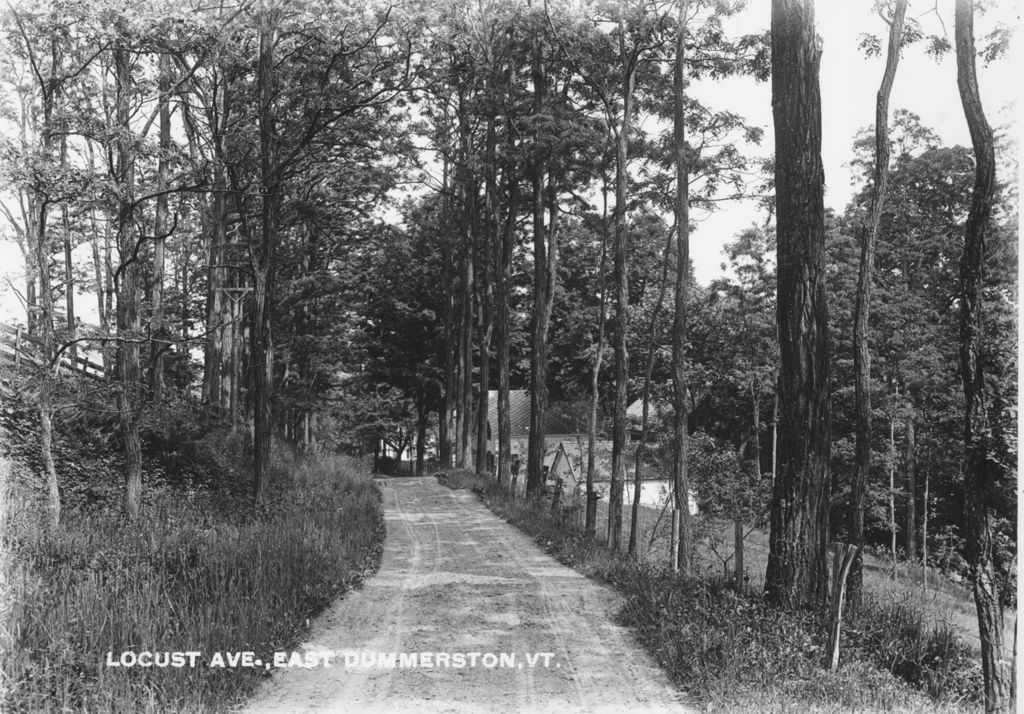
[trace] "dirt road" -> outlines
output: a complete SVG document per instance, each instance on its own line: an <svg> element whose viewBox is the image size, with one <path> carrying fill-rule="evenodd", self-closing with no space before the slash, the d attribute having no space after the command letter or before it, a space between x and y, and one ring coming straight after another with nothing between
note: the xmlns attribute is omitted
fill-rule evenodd
<svg viewBox="0 0 1024 714"><path fill-rule="evenodd" d="M684 699L625 629L611 622L619 596L548 557L525 535L496 517L469 492L449 490L430 477L381 480L387 529L382 567L358 592L350 593L314 623L309 640L299 651L328 656L331 665L312 668L276 669L246 712L618 712L687 711ZM381 654L405 654L406 666L344 666L361 656L380 664ZM421 653L434 653L426 667ZM408 666L414 652L419 666Z"/></svg>

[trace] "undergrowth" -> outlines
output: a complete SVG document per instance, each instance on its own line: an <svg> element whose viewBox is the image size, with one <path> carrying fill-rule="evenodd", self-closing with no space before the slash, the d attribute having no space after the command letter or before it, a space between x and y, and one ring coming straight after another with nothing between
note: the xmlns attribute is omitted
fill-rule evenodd
<svg viewBox="0 0 1024 714"><path fill-rule="evenodd" d="M839 671L830 673L822 668L826 632L824 613L813 611L785 611L766 605L758 592L737 590L730 581L706 578L687 580L663 567L637 562L610 550L602 540L586 538L574 508L552 510L549 501L513 497L504 486L462 470L438 474L439 481L450 488L471 488L494 512L532 536L553 556L590 577L609 583L626 597L619 616L678 686L714 711L899 711L932 712L976 710L981 688L980 668L974 661L967 646L948 628L930 629L923 624L921 614L905 603L893 603L867 597L861 610L845 617Z"/></svg>
<svg viewBox="0 0 1024 714"><path fill-rule="evenodd" d="M90 499L71 499L59 531L50 534L42 525L37 498L19 484L25 478L10 478L11 462L1 464L3 500L0 546L4 597L0 635L0 709L13 712L86 711L92 712L225 711L236 705L268 675L264 668L209 668L212 653L251 651L264 660L299 643L309 619L379 566L384 528L379 494L361 463L341 457L277 457L267 501L270 505L254 513L246 495L249 478L239 444L219 433L194 446L193 455L217 481L206 484L147 471L143 515L135 524L124 520L116 498L105 495L116 472L82 492L100 494ZM107 667L107 653L128 652L200 651L197 667Z"/></svg>

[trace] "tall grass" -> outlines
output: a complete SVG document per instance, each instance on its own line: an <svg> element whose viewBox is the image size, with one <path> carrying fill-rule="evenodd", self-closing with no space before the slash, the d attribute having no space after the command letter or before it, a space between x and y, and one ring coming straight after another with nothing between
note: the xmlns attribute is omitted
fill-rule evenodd
<svg viewBox="0 0 1024 714"><path fill-rule="evenodd" d="M685 579L659 566L634 560L610 550L602 540L586 538L575 509L571 507L553 513L548 502L515 497L499 484L464 471L439 474L439 481L451 488L472 488L493 511L532 536L553 556L588 576L614 585L625 597L618 616L680 687L716 711L744 712L867 711L955 712L975 709L980 687L979 673L966 645L948 628L930 629L918 611L906 604L872 599L846 625L840 670L832 674L822 668L825 628L824 613L811 611L790 612L767 606L756 591L739 592L720 578Z"/></svg>
<svg viewBox="0 0 1024 714"><path fill-rule="evenodd" d="M5 652L0 670L0 710L31 712L82 710L93 712L224 711L240 701L266 674L266 669L209 668L213 652L253 651L262 659L296 644L309 619L378 565L384 526L378 493L359 462L332 457L278 462L269 508L254 514L236 491L166 489L150 494L143 517L136 523L126 523L113 506L69 514L58 533L44 531L23 495L7 488L0 548L6 553L3 567L5 612L0 640ZM117 656L126 651L201 651L197 667L131 668L106 666L107 651Z"/></svg>

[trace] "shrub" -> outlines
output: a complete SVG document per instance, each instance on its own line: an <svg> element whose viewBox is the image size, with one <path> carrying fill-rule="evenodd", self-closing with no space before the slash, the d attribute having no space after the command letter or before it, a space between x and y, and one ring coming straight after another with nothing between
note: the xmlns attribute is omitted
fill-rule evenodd
<svg viewBox="0 0 1024 714"><path fill-rule="evenodd" d="M926 692L935 699L967 700L979 703L982 690L982 674L980 665L970 647L949 626L927 627L921 611L904 602L885 602L865 594L862 606L847 613L843 635L846 647Z"/></svg>

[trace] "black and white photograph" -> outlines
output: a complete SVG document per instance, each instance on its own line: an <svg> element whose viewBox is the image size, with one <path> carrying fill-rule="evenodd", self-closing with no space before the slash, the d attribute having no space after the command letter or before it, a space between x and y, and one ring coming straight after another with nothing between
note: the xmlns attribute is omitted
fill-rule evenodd
<svg viewBox="0 0 1024 714"><path fill-rule="evenodd" d="M16 714L392 714L804 713L1015 714L1017 681L1020 91L1024 81L1021 0L6 0L0 8L0 711Z"/></svg>

